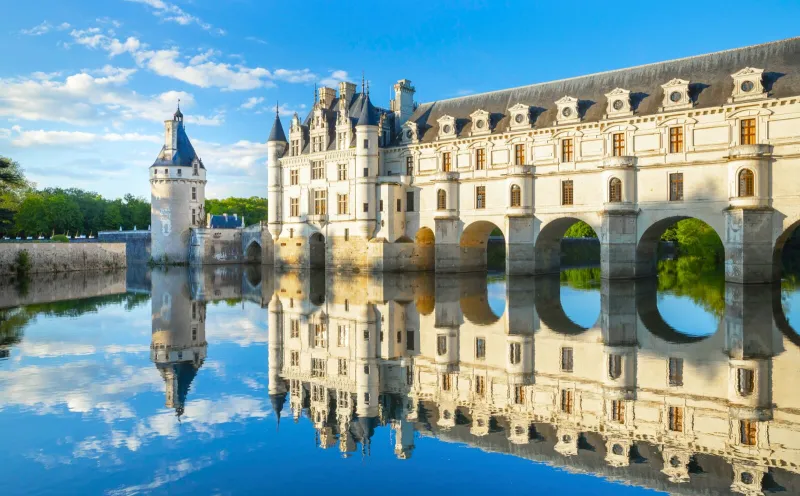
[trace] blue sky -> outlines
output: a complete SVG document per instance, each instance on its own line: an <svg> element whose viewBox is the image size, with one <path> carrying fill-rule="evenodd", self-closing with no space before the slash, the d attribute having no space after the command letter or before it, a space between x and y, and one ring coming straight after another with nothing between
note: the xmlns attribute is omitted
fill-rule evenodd
<svg viewBox="0 0 800 496"><path fill-rule="evenodd" d="M760 2L755 14L751 2L699 2L694 5L632 2L586 3L470 1L434 2L278 2L254 0L30 0L5 7L0 26L0 154L18 159L38 186L76 186L115 198L129 192L149 197L146 171L161 148L163 120L169 117L180 97L190 136L209 170L209 197L266 195L265 143L275 103L279 99L285 123L294 111L305 112L311 103L314 84L331 84L345 78L357 82L365 71L376 104L387 107L391 85L400 78L411 78L422 102L676 58L797 36L800 2Z"/></svg>

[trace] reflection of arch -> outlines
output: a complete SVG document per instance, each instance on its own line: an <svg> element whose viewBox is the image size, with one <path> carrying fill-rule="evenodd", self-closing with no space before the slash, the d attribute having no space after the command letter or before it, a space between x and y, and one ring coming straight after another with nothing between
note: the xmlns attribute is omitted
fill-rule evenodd
<svg viewBox="0 0 800 496"><path fill-rule="evenodd" d="M309 264L310 268L315 269L325 268L325 238L320 232L314 232L309 239Z"/></svg>
<svg viewBox="0 0 800 496"><path fill-rule="evenodd" d="M495 314L489 303L488 286L488 281L486 275L481 274L479 275L464 275L459 278L459 304L464 318L470 322L477 325L490 325L498 321L503 316Z"/></svg>
<svg viewBox="0 0 800 496"><path fill-rule="evenodd" d="M252 240L248 245L245 251L245 258L247 263L255 263L260 264L262 261L262 251L260 243L256 240Z"/></svg>
<svg viewBox="0 0 800 496"><path fill-rule="evenodd" d="M660 312L657 305L658 299L657 280L651 279L637 282L636 299L636 310L639 318L646 329L652 334L669 343L681 344L685 344L697 342L707 339L723 329L724 325L724 318L720 319L717 329L712 333L705 336L695 336L686 334L676 329L666 322Z"/></svg>
<svg viewBox="0 0 800 496"><path fill-rule="evenodd" d="M536 281L536 287L534 293L534 303L537 314L541 322L547 327L553 331L561 334L572 335L578 335L589 329L578 324L571 320L565 311L561 301L561 282L559 276L552 275L539 278ZM599 324L595 323L592 327L596 327Z"/></svg>
<svg viewBox="0 0 800 496"><path fill-rule="evenodd" d="M552 220L541 226L535 242L534 249L535 251L534 262L536 269L536 273L542 274L549 273L557 273L560 271L561 259L561 242L567 230L574 224L580 221L584 221L591 226L591 224L583 219L575 217L560 217Z"/></svg>
<svg viewBox="0 0 800 496"><path fill-rule="evenodd" d="M679 221L692 218L701 221L710 227L717 234L724 251L724 245L722 242L722 237L716 229L706 220L690 216L671 216L656 221L647 228L639 239L636 248L636 276L648 276L657 274L658 248L661 237L666 230Z"/></svg>
<svg viewBox="0 0 800 496"><path fill-rule="evenodd" d="M792 326L789 322L784 310L780 285L775 283L772 287L772 296L771 300L772 304L772 314L775 325L782 334L797 347L800 348L800 334Z"/></svg>

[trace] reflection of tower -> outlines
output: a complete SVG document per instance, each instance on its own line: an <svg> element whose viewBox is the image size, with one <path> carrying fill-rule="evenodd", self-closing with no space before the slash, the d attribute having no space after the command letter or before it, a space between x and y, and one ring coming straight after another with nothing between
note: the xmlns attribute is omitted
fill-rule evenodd
<svg viewBox="0 0 800 496"><path fill-rule="evenodd" d="M155 363L165 382L166 407L174 408L179 417L183 412L187 394L194 378L206 357L207 345L205 334L206 307L204 302L191 300L186 270L172 269L167 272L156 271L152 272L152 321L151 360Z"/></svg>
<svg viewBox="0 0 800 496"><path fill-rule="evenodd" d="M284 338L283 333L283 305L277 296L272 298L269 304L269 336L268 340L269 348L268 390L274 414L276 415L276 423L280 425L280 416L285 402L287 389L286 382L280 375L284 365L283 355L284 351L283 342Z"/></svg>

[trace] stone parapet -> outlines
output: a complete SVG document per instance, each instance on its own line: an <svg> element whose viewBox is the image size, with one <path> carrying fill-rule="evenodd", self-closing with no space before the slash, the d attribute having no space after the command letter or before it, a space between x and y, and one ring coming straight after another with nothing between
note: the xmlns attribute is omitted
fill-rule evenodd
<svg viewBox="0 0 800 496"><path fill-rule="evenodd" d="M123 268L127 266L125 243L0 243L0 275L8 276L16 274L19 254L23 251L27 252L30 266L29 273L34 274L97 270L107 270Z"/></svg>

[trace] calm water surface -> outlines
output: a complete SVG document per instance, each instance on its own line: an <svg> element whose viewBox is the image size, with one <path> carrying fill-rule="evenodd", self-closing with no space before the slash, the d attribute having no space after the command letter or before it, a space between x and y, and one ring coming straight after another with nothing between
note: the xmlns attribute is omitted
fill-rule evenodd
<svg viewBox="0 0 800 496"><path fill-rule="evenodd" d="M800 292L792 288L727 286L720 276L672 261L662 264L658 281L600 282L598 269L565 270L560 277L506 278L502 275L437 277L430 275L334 276L231 267L214 269L154 271L132 268L126 273L64 275L33 281L25 288L0 288L0 462L3 494L239 494L262 493L404 494L433 491L561 494L745 494L800 493L800 396L796 393L800 362Z"/></svg>

